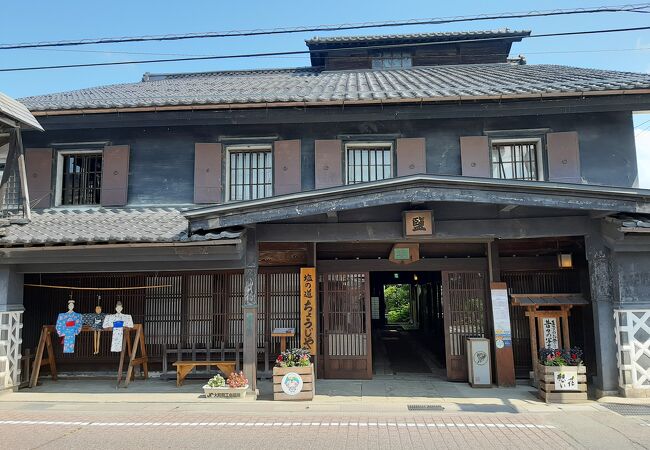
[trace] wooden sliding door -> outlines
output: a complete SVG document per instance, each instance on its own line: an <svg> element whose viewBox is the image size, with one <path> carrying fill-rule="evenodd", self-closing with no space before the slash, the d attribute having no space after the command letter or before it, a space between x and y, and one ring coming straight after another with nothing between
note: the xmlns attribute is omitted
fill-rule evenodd
<svg viewBox="0 0 650 450"><path fill-rule="evenodd" d="M442 287L447 377L451 381L466 381L468 377L468 371L466 355L466 339L472 337L486 337L486 275L482 272L442 272Z"/></svg>
<svg viewBox="0 0 650 450"><path fill-rule="evenodd" d="M369 279L369 272L355 272L353 273L321 273L321 282L323 325L323 340L324 374L325 378L347 379L372 379L371 331Z"/></svg>

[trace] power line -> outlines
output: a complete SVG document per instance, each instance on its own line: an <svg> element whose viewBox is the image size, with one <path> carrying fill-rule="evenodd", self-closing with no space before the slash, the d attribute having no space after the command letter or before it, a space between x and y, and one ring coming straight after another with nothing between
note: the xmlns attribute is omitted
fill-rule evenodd
<svg viewBox="0 0 650 450"><path fill-rule="evenodd" d="M0 68L0 72L8 72L74 68L143 64L175 62L197 61L206 60L235 59L245 58L310 54L312 51L308 50L301 50L299 51L289 51L224 55L219 55L145 60L71 64L7 68ZM335 48L326 50L329 52L335 52L351 50L368 49L379 49L439 45L459 43L480 42L497 40L501 40L501 37L483 38L436 42L380 45ZM650 26L642 27L596 30L592 30L569 32L551 33L527 36L527 38L538 38L582 35L649 30Z"/></svg>
<svg viewBox="0 0 650 450"><path fill-rule="evenodd" d="M571 9L561 9L537 11L516 12L437 18L412 19L400 21L391 21L309 26L276 28L252 30L239 30L178 34L99 38L92 38L77 40L47 41L26 43L0 44L0 50L52 47L74 46L97 44L157 41L168 41L192 39L234 37L244 37L268 35L291 34L309 32L317 32L351 30L421 25L432 25L493 20L556 16L582 14L628 12L635 13L649 13L650 3L633 4Z"/></svg>
<svg viewBox="0 0 650 450"><path fill-rule="evenodd" d="M148 52L136 52L113 50L68 49L48 48L37 48L32 51L83 53L89 53L111 55L135 55L158 56L196 57L211 56L207 54L185 53L170 53ZM650 47L636 47L634 48L604 49L580 50L576 49L570 50L545 51L531 52L526 52L526 56L531 55L554 54L600 53L609 52L621 52L644 51L650 50ZM507 56L510 54L503 51L499 53L481 53L482 56ZM348 58L348 56L342 55L329 55L328 58ZM288 55L283 58L302 58L302 56L294 56Z"/></svg>

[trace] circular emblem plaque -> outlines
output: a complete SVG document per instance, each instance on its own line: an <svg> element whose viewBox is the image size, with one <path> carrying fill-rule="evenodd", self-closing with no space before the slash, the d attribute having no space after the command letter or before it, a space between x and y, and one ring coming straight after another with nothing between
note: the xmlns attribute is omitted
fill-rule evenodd
<svg viewBox="0 0 650 450"><path fill-rule="evenodd" d="M301 392L303 385L303 381L300 375L294 372L291 372L284 375L281 381L281 385L283 392L289 395L296 395Z"/></svg>
<svg viewBox="0 0 650 450"><path fill-rule="evenodd" d="M496 341L496 347L500 349L504 348L505 345L503 340L499 339L497 340Z"/></svg>
<svg viewBox="0 0 650 450"><path fill-rule="evenodd" d="M484 365L486 364L488 360L486 352L482 351L478 351L474 353L474 360L475 364L480 365Z"/></svg>

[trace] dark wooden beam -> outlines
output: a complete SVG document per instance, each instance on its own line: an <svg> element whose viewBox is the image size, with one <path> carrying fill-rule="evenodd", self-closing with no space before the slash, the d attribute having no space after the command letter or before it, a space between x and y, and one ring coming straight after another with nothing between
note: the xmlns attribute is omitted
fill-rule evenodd
<svg viewBox="0 0 650 450"><path fill-rule="evenodd" d="M255 228L251 227L246 230L246 243L244 277L244 292L242 308L243 320L243 366L244 372L249 381L250 390L255 391L256 387L257 363L257 313L258 307L257 300L258 292L257 285L259 254Z"/></svg>
<svg viewBox="0 0 650 450"><path fill-rule="evenodd" d="M199 270L203 271L216 270L237 270L239 271L243 269L243 261L148 261L142 262L120 261L122 262L76 263L69 262L67 263L57 262L41 263L24 263L15 265L17 271L24 273L73 273L96 272L136 272L153 271L157 272L170 271L194 271Z"/></svg>
<svg viewBox="0 0 650 450"><path fill-rule="evenodd" d="M566 236L579 236L587 234L589 227L589 219L582 216L516 219L459 220L439 221L435 223L435 233L431 239L422 239L419 241L472 240L512 239ZM404 238L402 222L371 222L369 223L330 223L308 224L258 224L258 239L262 242L284 242L288 241L305 242L339 242L343 241L412 242L417 240Z"/></svg>
<svg viewBox="0 0 650 450"><path fill-rule="evenodd" d="M487 258L424 258L410 264L400 264L394 263L387 259L331 260L317 260L317 266L319 271L385 271L389 272L410 271L430 271L453 270L487 270Z"/></svg>
<svg viewBox="0 0 650 450"><path fill-rule="evenodd" d="M163 126L261 124L315 123L326 122L406 121L448 118L471 118L584 113L614 111L637 111L650 109L650 102L647 95L598 96L597 97L512 101L505 100L499 101L428 104L415 104L355 106L351 105L313 108L309 107L236 109L106 113L67 115L38 115L38 120L47 131L66 129Z"/></svg>
<svg viewBox="0 0 650 450"><path fill-rule="evenodd" d="M65 246L50 247L0 248L0 264L48 264L105 263L166 262L178 262L201 261L205 262L218 261L231 261L230 265L236 264L242 259L244 248L238 239L236 243L230 244L222 242L218 245L207 243L196 245L155 245L149 246L137 244Z"/></svg>

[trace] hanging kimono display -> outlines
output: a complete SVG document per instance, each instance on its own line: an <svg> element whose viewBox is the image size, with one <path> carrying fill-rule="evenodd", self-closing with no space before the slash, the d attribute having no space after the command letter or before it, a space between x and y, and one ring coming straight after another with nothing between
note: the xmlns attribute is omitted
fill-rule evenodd
<svg viewBox="0 0 650 450"><path fill-rule="evenodd" d="M122 314L122 303L118 301L115 309L117 313L107 315L104 319L103 328L112 328L111 352L121 352L124 332L124 328L133 328L133 320L131 315L126 314Z"/></svg>
<svg viewBox="0 0 650 450"><path fill-rule="evenodd" d="M80 333L83 325L83 320L82 315L74 311L75 302L71 297L68 302L68 311L64 313L60 313L58 316L55 328L58 335L62 338L63 348L63 353L74 353L75 343L76 336Z"/></svg>
<svg viewBox="0 0 650 450"><path fill-rule="evenodd" d="M94 330L93 345L94 350L93 353L95 355L99 354L101 333L103 329L103 325L106 314L102 312L102 307L98 304L95 308L95 312L83 314L83 324L88 327Z"/></svg>

